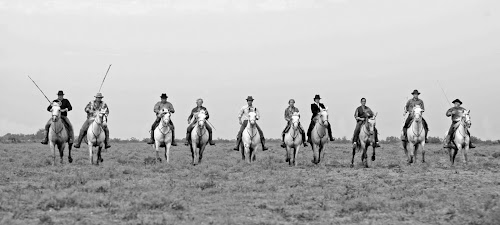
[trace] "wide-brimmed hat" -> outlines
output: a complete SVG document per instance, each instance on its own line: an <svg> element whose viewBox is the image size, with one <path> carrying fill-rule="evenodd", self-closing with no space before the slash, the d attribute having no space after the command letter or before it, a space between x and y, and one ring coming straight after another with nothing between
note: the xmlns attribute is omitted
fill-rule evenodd
<svg viewBox="0 0 500 225"><path fill-rule="evenodd" d="M314 100L317 99L321 99L320 95L315 95Z"/></svg>
<svg viewBox="0 0 500 225"><path fill-rule="evenodd" d="M103 97L102 93L98 93L93 97L99 98L103 98Z"/></svg>
<svg viewBox="0 0 500 225"><path fill-rule="evenodd" d="M412 94L418 94L416 95L422 94L416 89L410 94L414 95Z"/></svg>
<svg viewBox="0 0 500 225"><path fill-rule="evenodd" d="M57 94L59 96L60 95L64 95L63 91L61 90L59 90Z"/></svg>
<svg viewBox="0 0 500 225"><path fill-rule="evenodd" d="M463 104L461 103L463 102L458 99L454 99L456 100L452 101L452 103L457 103L457 102L461 104Z"/></svg>
<svg viewBox="0 0 500 225"><path fill-rule="evenodd" d="M169 97L165 94L167 93L162 93L162 95L160 97L163 99L165 99Z"/></svg>
<svg viewBox="0 0 500 225"><path fill-rule="evenodd" d="M252 96L249 96L245 99L248 101L253 101L254 100Z"/></svg>

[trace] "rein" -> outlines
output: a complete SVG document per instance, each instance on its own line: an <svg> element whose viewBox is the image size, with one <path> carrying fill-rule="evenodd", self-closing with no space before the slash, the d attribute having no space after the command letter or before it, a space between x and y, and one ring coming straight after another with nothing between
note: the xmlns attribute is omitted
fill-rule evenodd
<svg viewBox="0 0 500 225"><path fill-rule="evenodd" d="M168 122L167 124L163 118L162 116L161 123L160 122L161 126L162 127L159 127L160 134L161 133L165 136L171 132L171 129L167 129L169 130L165 133L163 132L163 128L168 128ZM164 125L165 124L167 125Z"/></svg>
<svg viewBox="0 0 500 225"><path fill-rule="evenodd" d="M299 126L297 121L297 126L295 129L293 125L294 124L293 122L290 128L288 133L291 137L294 143L295 141L298 136L300 132L297 132L299 128L298 128ZM293 136L290 131L293 130Z"/></svg>
<svg viewBox="0 0 500 225"><path fill-rule="evenodd" d="M251 123L250 122L249 120L248 123L248 124L246 128L248 135L249 133L250 139L253 143L253 140L256 136L258 132L254 130L258 129L256 127L252 127ZM250 130L254 131L251 134Z"/></svg>
<svg viewBox="0 0 500 225"><path fill-rule="evenodd" d="M64 129L64 123L61 121L59 120L61 120L60 116L57 116L57 121L60 121L61 123L62 125L59 131L56 130L56 128L57 122L52 121L52 126L51 124L52 129L55 133L56 135L60 136L60 135Z"/></svg>

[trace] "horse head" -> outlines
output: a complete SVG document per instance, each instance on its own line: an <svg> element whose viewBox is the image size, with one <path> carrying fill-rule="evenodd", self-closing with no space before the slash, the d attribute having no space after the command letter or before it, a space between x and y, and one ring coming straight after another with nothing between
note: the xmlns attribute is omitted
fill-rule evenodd
<svg viewBox="0 0 500 225"><path fill-rule="evenodd" d="M324 125L322 126L327 126L328 124L328 108L324 108L326 109L320 109L322 110L318 113L318 117L320 124Z"/></svg>
<svg viewBox="0 0 500 225"><path fill-rule="evenodd" d="M53 122L57 122L60 117L61 111L60 113L61 107L60 109L60 104L56 102L53 102L51 106L52 106L51 112L52 114L52 120Z"/></svg>
<svg viewBox="0 0 500 225"><path fill-rule="evenodd" d="M412 113L413 111L413 116L415 119L415 121L420 122L422 119L422 113L425 111L419 106L421 105L417 105L414 107L413 108Z"/></svg>
<svg viewBox="0 0 500 225"><path fill-rule="evenodd" d="M197 115L197 123L199 127L203 127L205 125L206 117L207 117L206 112L205 110L201 110L197 113L196 117Z"/></svg>
<svg viewBox="0 0 500 225"><path fill-rule="evenodd" d="M462 119L465 123L468 128L470 128L472 124L471 121L470 110L464 110L464 112L462 114Z"/></svg>
<svg viewBox="0 0 500 225"><path fill-rule="evenodd" d="M291 123L294 129L297 129L299 125L300 113L298 112L294 112L291 117Z"/></svg>
<svg viewBox="0 0 500 225"><path fill-rule="evenodd" d="M256 123L257 118L257 114L254 112L252 111L248 113L249 120L248 118L248 120L251 126L254 126Z"/></svg>
<svg viewBox="0 0 500 225"><path fill-rule="evenodd" d="M367 122L366 125L371 136L372 134L373 136L375 129L376 123L376 119L377 113L376 114L367 118Z"/></svg>
<svg viewBox="0 0 500 225"><path fill-rule="evenodd" d="M163 108L160 112L162 124L165 126L167 126L167 124L168 124L170 120L171 114L169 110L165 108Z"/></svg>
<svg viewBox="0 0 500 225"><path fill-rule="evenodd" d="M107 119L105 115L106 115L106 111L105 109L101 109L97 114L94 119L97 124L102 125L107 123Z"/></svg>

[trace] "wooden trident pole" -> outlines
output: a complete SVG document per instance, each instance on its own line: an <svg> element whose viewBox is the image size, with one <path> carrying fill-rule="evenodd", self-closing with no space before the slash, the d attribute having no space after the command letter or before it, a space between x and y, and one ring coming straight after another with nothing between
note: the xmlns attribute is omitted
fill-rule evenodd
<svg viewBox="0 0 500 225"><path fill-rule="evenodd" d="M44 96L49 103L50 105L51 103L51 102L41 89L40 89L34 80L28 75L29 78L34 84L38 89Z"/></svg>
<svg viewBox="0 0 500 225"><path fill-rule="evenodd" d="M100 93L101 91L101 89L107 76L112 64L110 64L105 75L101 84L98 92Z"/></svg>

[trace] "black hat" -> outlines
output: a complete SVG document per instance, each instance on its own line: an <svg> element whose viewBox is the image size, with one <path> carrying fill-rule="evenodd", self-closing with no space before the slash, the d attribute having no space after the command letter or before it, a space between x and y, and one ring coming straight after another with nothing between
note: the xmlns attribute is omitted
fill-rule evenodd
<svg viewBox="0 0 500 225"><path fill-rule="evenodd" d="M249 101L253 101L254 100L252 96L248 96L246 100Z"/></svg>
<svg viewBox="0 0 500 225"><path fill-rule="evenodd" d="M169 97L165 94L167 93L162 93L162 95L160 97L163 99L165 99Z"/></svg>
<svg viewBox="0 0 500 225"><path fill-rule="evenodd" d="M410 94L414 95L412 94L418 94L416 95L422 94L417 90L416 89Z"/></svg>
<svg viewBox="0 0 500 225"><path fill-rule="evenodd" d="M57 94L59 96L60 95L64 95L63 91L61 90L59 90Z"/></svg>
<svg viewBox="0 0 500 225"><path fill-rule="evenodd" d="M315 95L314 100L317 99L321 99L320 95Z"/></svg>
<svg viewBox="0 0 500 225"><path fill-rule="evenodd" d="M460 99L456 99L453 101L451 102L454 103L458 102L458 103L462 104L462 101L458 100Z"/></svg>

